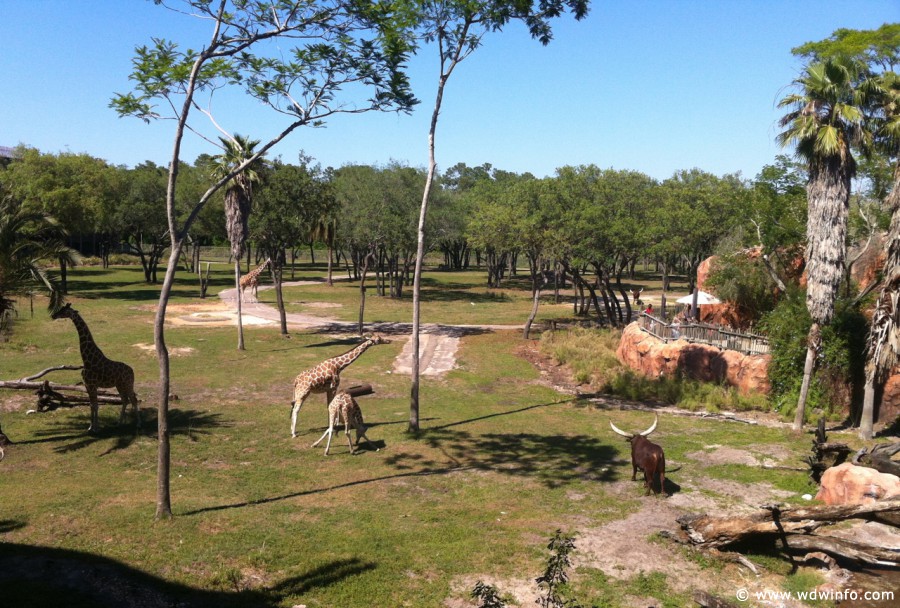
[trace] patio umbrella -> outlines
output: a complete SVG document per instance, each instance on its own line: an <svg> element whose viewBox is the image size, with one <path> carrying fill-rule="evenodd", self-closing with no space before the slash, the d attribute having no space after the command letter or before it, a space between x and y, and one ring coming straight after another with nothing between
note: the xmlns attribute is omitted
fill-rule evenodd
<svg viewBox="0 0 900 608"><path fill-rule="evenodd" d="M716 304L722 303L719 299L707 292L699 290L697 294L697 305ZM675 302L682 304L693 304L693 294L689 294L680 298Z"/></svg>

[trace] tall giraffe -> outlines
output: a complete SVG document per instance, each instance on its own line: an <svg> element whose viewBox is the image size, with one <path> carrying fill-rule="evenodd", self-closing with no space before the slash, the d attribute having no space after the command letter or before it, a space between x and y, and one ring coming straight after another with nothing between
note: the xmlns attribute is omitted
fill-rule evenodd
<svg viewBox="0 0 900 608"><path fill-rule="evenodd" d="M326 444L325 455L329 455L330 445L335 425L343 421L345 434L347 439L351 454L355 454L356 450L353 445L350 438L350 429L353 428L356 432L356 447L358 448L361 439L365 439L377 452L378 450L366 435L367 427L364 422L360 407L352 395L345 391L339 391L328 406L329 418L329 425L325 433L310 447L316 447L327 435L328 439Z"/></svg>
<svg viewBox="0 0 900 608"><path fill-rule="evenodd" d="M259 276L268 265L272 263L271 258L267 258L262 264L245 275L241 277L239 282L240 290L240 295L241 301L244 301L244 290L249 287L253 298L258 301L258 292Z"/></svg>
<svg viewBox="0 0 900 608"><path fill-rule="evenodd" d="M98 388L116 387L122 401L119 425L125 421L126 404L130 401L136 422L136 427L140 428L141 423L137 397L134 390L134 371L130 366L122 362L114 361L106 357L95 342L87 325L78 312L67 304L50 316L54 319L67 318L72 320L78 333L80 350L83 363L82 376L90 402L91 414L89 433L95 433L99 430L98 411Z"/></svg>
<svg viewBox="0 0 900 608"><path fill-rule="evenodd" d="M294 382L291 418L291 436L296 438L296 425L297 415L305 399L311 394L326 393L326 406L331 404L340 383L340 372L347 367L372 345L390 343L390 341L378 335L367 338L360 344L351 350L341 355L326 360L312 368L302 372L295 378Z"/></svg>

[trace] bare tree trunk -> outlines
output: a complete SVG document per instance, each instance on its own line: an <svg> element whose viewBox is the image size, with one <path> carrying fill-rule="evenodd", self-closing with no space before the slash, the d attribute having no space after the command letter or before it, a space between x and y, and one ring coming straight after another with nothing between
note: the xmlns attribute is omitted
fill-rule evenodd
<svg viewBox="0 0 900 608"><path fill-rule="evenodd" d="M815 365L816 356L819 349L821 338L819 324L814 322L809 330L808 339L807 354L804 369L804 373L794 421L792 429L797 432L801 431L804 423L807 398L812 375Z"/></svg>
<svg viewBox="0 0 900 608"><path fill-rule="evenodd" d="M237 311L238 344L237 346L238 350L245 350L242 321L242 300L240 286L240 259L235 257L235 281L236 289Z"/></svg>
<svg viewBox="0 0 900 608"><path fill-rule="evenodd" d="M542 289L548 284L548 275L549 271L543 272L540 267L541 263L539 258L536 265L542 278L540 284L535 280L533 300L531 311L524 328L523 337L525 340L529 339L529 335L532 324L536 316L538 310L540 297Z"/></svg>
<svg viewBox="0 0 900 608"><path fill-rule="evenodd" d="M169 354L165 343L164 330L166 309L174 281L177 261L183 243L173 239L168 265L160 293L160 298L154 325L154 338L160 371L158 414L157 503L155 519L167 519L172 517L170 487L170 434L168 420L170 385L170 375ZM170 181L174 183L174 176L170 176Z"/></svg>
<svg viewBox="0 0 900 608"><path fill-rule="evenodd" d="M279 311L280 327L280 333L284 336L288 335L286 320L286 313L284 303L282 290L283 270L283 249L280 255L277 256L270 266L270 270L275 288L277 306ZM278 265L277 271L276 264Z"/></svg>

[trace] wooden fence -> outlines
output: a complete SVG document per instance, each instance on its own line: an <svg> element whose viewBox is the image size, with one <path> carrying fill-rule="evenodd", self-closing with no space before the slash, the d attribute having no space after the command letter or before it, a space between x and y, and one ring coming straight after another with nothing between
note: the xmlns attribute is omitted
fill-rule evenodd
<svg viewBox="0 0 900 608"><path fill-rule="evenodd" d="M692 343L699 343L714 346L724 350L734 350L750 355L769 354L769 343L767 338L758 335L727 330L717 326L698 323L690 323L666 322L652 315L642 312L638 318L639 328L665 342L684 339Z"/></svg>

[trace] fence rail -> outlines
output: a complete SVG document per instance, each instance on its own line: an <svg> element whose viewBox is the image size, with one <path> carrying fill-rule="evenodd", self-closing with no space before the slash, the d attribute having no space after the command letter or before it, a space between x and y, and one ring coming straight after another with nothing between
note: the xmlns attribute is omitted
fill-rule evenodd
<svg viewBox="0 0 900 608"><path fill-rule="evenodd" d="M769 354L769 342L767 338L758 335L731 331L712 325L696 323L669 323L642 311L638 319L639 327L644 331L665 342L683 339L689 342L705 344L717 347L724 350L734 350L750 355Z"/></svg>

